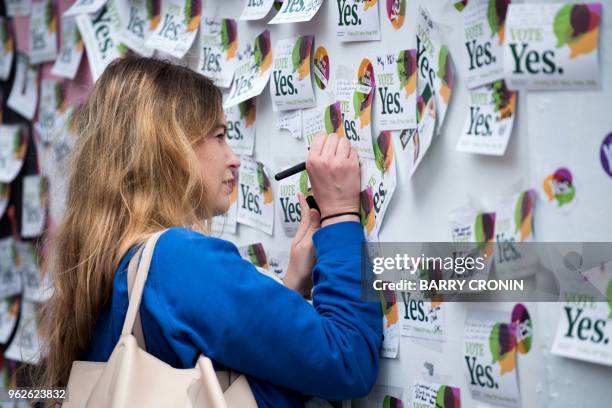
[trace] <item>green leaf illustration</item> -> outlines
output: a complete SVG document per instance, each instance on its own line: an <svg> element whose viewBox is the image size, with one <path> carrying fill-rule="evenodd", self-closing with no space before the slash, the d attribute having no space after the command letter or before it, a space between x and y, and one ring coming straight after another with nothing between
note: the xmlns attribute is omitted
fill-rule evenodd
<svg viewBox="0 0 612 408"><path fill-rule="evenodd" d="M557 39L556 47L558 48L562 46L568 42L571 37L572 33L571 20L572 4L566 4L558 11L555 17L553 24L553 30Z"/></svg>

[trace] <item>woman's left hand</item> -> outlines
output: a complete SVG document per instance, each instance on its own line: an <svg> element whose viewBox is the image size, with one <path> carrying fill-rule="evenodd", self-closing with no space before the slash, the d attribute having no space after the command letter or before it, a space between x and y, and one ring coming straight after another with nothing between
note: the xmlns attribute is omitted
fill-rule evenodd
<svg viewBox="0 0 612 408"><path fill-rule="evenodd" d="M303 194L299 191L298 195L301 211L301 220L295 236L292 242L289 263L287 271L283 279L284 284L306 297L310 295L312 284L311 273L315 263L315 251L312 239L313 234L320 228L320 215L318 211L314 209L310 209Z"/></svg>

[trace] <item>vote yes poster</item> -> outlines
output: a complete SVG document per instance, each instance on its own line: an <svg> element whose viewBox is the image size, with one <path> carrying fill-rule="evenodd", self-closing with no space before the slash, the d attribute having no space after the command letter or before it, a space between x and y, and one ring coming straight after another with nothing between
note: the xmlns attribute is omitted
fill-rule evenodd
<svg viewBox="0 0 612 408"><path fill-rule="evenodd" d="M602 12L602 3L553 3L549 4L513 4L509 6L506 28L506 44L503 50L504 60L504 75L511 89L545 90L567 90L596 89L600 87L599 55L598 51Z"/></svg>
<svg viewBox="0 0 612 408"><path fill-rule="evenodd" d="M552 346L551 352L556 355L603 365L612 366L612 263L608 262L583 273L583 276L598 275L605 279L600 286L594 281L590 282L598 289L593 289L590 285L585 285L584 281L569 282L569 278L565 280L567 284L561 290L561 300L559 304L559 317L556 334ZM601 292L597 294L584 290L586 286L594 290L599 289ZM602 294L606 296L607 302L600 301ZM576 280L583 278L577 276Z"/></svg>
<svg viewBox="0 0 612 408"><path fill-rule="evenodd" d="M385 216L386 211L394 193L397 183L397 178L394 147L391 132L382 130L376 139L374 146L375 160L366 159L362 160L361 165L360 219L364 229L364 233L368 241L377 241L379 232Z"/></svg>
<svg viewBox="0 0 612 408"><path fill-rule="evenodd" d="M34 116L38 99L38 70L36 66L30 64L28 57L20 52L17 56L13 85L7 101L7 106L26 118L32 120Z"/></svg>
<svg viewBox="0 0 612 408"><path fill-rule="evenodd" d="M378 126L380 130L396 130L416 127L416 94L417 72L416 49L411 49L377 56L374 66L376 81L376 97L374 103L378 120Z"/></svg>
<svg viewBox="0 0 612 408"><path fill-rule="evenodd" d="M351 78L338 78L336 82L335 95L340 104L345 135L358 152L360 158L374 159L374 154L372 140L371 126L372 104L374 98L375 88L375 80L373 66L369 59L364 58L359 66L357 74L357 81Z"/></svg>
<svg viewBox="0 0 612 408"><path fill-rule="evenodd" d="M512 0L470 0L461 13L464 19L464 62L467 86L470 90L504 78L503 65L503 49L505 37L505 28L509 5Z"/></svg>
<svg viewBox="0 0 612 408"><path fill-rule="evenodd" d="M28 142L28 133L25 127L18 125L0 125L0 183L9 183L13 181L21 169L26 155Z"/></svg>
<svg viewBox="0 0 612 408"><path fill-rule="evenodd" d="M274 0L246 0L245 6L239 20L256 20L261 19L267 15L271 8L274 3Z"/></svg>
<svg viewBox="0 0 612 408"><path fill-rule="evenodd" d="M423 160L433 140L434 136L436 121L436 106L434 97L429 84L426 84L417 97L416 113L417 121L417 127L402 130L400 134L400 138L403 154L407 156L408 172L409 177L411 179Z"/></svg>
<svg viewBox="0 0 612 408"><path fill-rule="evenodd" d="M12 296L0 300L0 343L4 344L9 340L12 333L18 320L21 301L21 296Z"/></svg>
<svg viewBox="0 0 612 408"><path fill-rule="evenodd" d="M33 244L29 242L16 242L16 248L18 256L15 265L16 271L22 276L23 290L23 299L27 301L40 302L45 302L51 296L53 289L49 274L43 275L39 267L40 261L37 251Z"/></svg>
<svg viewBox="0 0 612 408"><path fill-rule="evenodd" d="M29 42L29 49L30 63L37 64L55 60L57 52L57 17L54 5L52 0L33 1L30 19Z"/></svg>
<svg viewBox="0 0 612 408"><path fill-rule="evenodd" d="M10 29L9 20L3 17L0 17L0 80L6 81L9 76L14 56L14 40Z"/></svg>
<svg viewBox="0 0 612 408"><path fill-rule="evenodd" d="M334 133L341 137L345 137L341 106L341 102L336 102L323 108L316 107L309 109L302 110L302 133L306 139L309 147L316 135L322 132L329 134Z"/></svg>
<svg viewBox="0 0 612 408"><path fill-rule="evenodd" d="M228 144L232 149L235 154L252 156L254 151L255 138L257 101L256 98L252 98L224 110L227 122L227 132L226 139Z"/></svg>
<svg viewBox="0 0 612 408"><path fill-rule="evenodd" d="M64 96L64 90L62 85L59 81L50 79L43 79L40 84L40 100L38 112L38 121L33 125L38 132L41 139L44 143L48 143L53 136L54 132L60 131L56 128L57 120L62 115L68 106Z"/></svg>
<svg viewBox="0 0 612 408"><path fill-rule="evenodd" d="M240 254L242 258L250 262L255 266L262 269L267 270L269 267L269 265L266 251L261 243L255 243L248 245L239 247L238 249ZM259 271L261 272L265 274L265 272Z"/></svg>
<svg viewBox="0 0 612 408"><path fill-rule="evenodd" d="M273 60L270 35L269 31L265 30L258 35L246 51L244 59L240 62L235 71L234 77L228 97L224 103L224 108L228 108L246 100L257 96L263 91L270 77L272 70L272 60Z"/></svg>
<svg viewBox="0 0 612 408"><path fill-rule="evenodd" d="M53 75L70 79L74 79L80 64L84 50L84 44L74 18L72 17L65 17L61 19L62 40L59 52L51 71Z"/></svg>
<svg viewBox="0 0 612 408"><path fill-rule="evenodd" d="M238 211L237 222L246 225L256 228L272 236L274 222L274 200L271 180L263 164L248 157L242 157L239 171Z"/></svg>
<svg viewBox="0 0 612 408"><path fill-rule="evenodd" d="M21 317L20 317L17 330L10 344L6 350L4 356L8 359L34 365L38 364L42 357L41 349L42 343L42 339L39 333L39 328L41 316L41 306L32 302L27 301L23 301L21 305Z"/></svg>
<svg viewBox="0 0 612 408"><path fill-rule="evenodd" d="M337 7L335 7L337 21L336 22L336 35L339 40L343 42L380 40L380 28L378 4L378 0L335 0Z"/></svg>
<svg viewBox="0 0 612 408"><path fill-rule="evenodd" d="M493 260L492 256L495 243L496 212L485 212L475 210L472 206L468 205L457 209L451 212L450 219L451 233L454 251L457 256L469 256L473 258L480 257L485 259L483 268L475 268L469 269L460 274L453 272L450 278L457 279L471 280L480 279L485 280L489 277L490 267Z"/></svg>
<svg viewBox="0 0 612 408"><path fill-rule="evenodd" d="M283 2L279 11L276 15L269 23L270 24L292 23L310 21L317 12L323 3L323 0L287 0Z"/></svg>
<svg viewBox="0 0 612 408"><path fill-rule="evenodd" d="M148 2L152 0L109 0L108 4L111 9L116 15L119 21L118 23L121 35L120 39L122 43L142 56L150 57L155 53L153 49L145 45L145 41L152 32L152 26L151 24L153 16Z"/></svg>
<svg viewBox="0 0 612 408"><path fill-rule="evenodd" d="M75 126L73 114L74 110L69 107L56 117L57 129L48 143L39 143L36 145L39 155L41 174L44 175L48 182L48 214L51 225L56 225L62 217L66 209L68 197L68 184L66 181L66 176L69 172L71 154L76 143Z"/></svg>
<svg viewBox="0 0 612 408"><path fill-rule="evenodd" d="M10 184L0 182L0 218L2 218L3 217L8 206L8 203L10 198L11 188Z"/></svg>
<svg viewBox="0 0 612 408"><path fill-rule="evenodd" d="M476 400L495 405L513 408L521 405L517 374L517 341L512 324L505 322L506 318L505 314L495 311L478 311L470 311L465 323L464 342L464 356L463 360L465 376L472 398Z"/></svg>
<svg viewBox="0 0 612 408"><path fill-rule="evenodd" d="M198 31L202 10L202 0L161 0L161 10L159 14L152 17L155 27L153 31L144 44L150 48L166 53L176 58L183 58L192 45Z"/></svg>
<svg viewBox="0 0 612 408"><path fill-rule="evenodd" d="M237 24L234 19L203 18L201 23L200 32L200 55L197 71L213 80L216 85L223 88L228 88L231 84L236 66L238 62L237 50L238 46Z"/></svg>
<svg viewBox="0 0 612 408"><path fill-rule="evenodd" d="M381 303L381 308L383 316L383 336L381 348L381 356L387 358L397 358L398 356L400 340L400 332L401 326L399 318L399 311L398 296L395 290L387 290L378 291Z"/></svg>
<svg viewBox="0 0 612 408"><path fill-rule="evenodd" d="M444 44L440 28L426 9L419 7L417 18L417 70L418 74L417 83L417 95L421 95L428 84L433 95L437 120L434 124L440 134L455 85L455 66L448 47Z"/></svg>
<svg viewBox="0 0 612 408"><path fill-rule="evenodd" d="M46 220L46 214L48 191L48 186L44 177L39 175L30 175L23 178L23 202L21 226L21 236L25 238L30 238L42 235Z"/></svg>
<svg viewBox="0 0 612 408"><path fill-rule="evenodd" d="M503 80L499 80L479 88L474 89L469 92L469 113L457 145L457 151L502 156L505 152L512 132L516 110L517 100L517 91L510 91Z"/></svg>
<svg viewBox="0 0 612 408"><path fill-rule="evenodd" d="M0 239L0 278L2 283L2 287L0 287L0 298L9 297L20 293L22 288L21 274L18 273L15 266L17 255L15 244L15 240L11 237L8 237Z"/></svg>
<svg viewBox="0 0 612 408"><path fill-rule="evenodd" d="M412 396L412 408L461 408L461 392L460 388L441 384L416 380L414 384Z"/></svg>
<svg viewBox="0 0 612 408"><path fill-rule="evenodd" d="M316 104L311 76L311 56L314 40L314 36L306 35L278 41L275 47L270 92L272 100L273 108L277 110L292 110L312 107Z"/></svg>
<svg viewBox="0 0 612 408"><path fill-rule="evenodd" d="M31 10L32 0L5 0L6 14L8 17L17 16L26 16L30 14Z"/></svg>
<svg viewBox="0 0 612 408"><path fill-rule="evenodd" d="M401 299L402 303L400 307L401 325L401 336L424 340L442 342L446 340L446 331L445 316L446 304L438 302L413 298L410 292L401 292Z"/></svg>
<svg viewBox="0 0 612 408"><path fill-rule="evenodd" d="M73 16L85 14L93 14L100 10L105 4L108 0L76 0L68 10L64 12L64 16Z"/></svg>
<svg viewBox="0 0 612 408"><path fill-rule="evenodd" d="M85 47L89 64L94 82L98 79L107 66L114 60L123 56L127 53L127 48L121 43L118 35L119 31L119 22L113 14L108 6L104 6L97 14L93 15L81 14L76 17L76 23L81 34Z"/></svg>
<svg viewBox="0 0 612 408"><path fill-rule="evenodd" d="M539 263L535 246L523 245L518 243L534 242L534 220L536 197L536 192L533 188L519 193L512 194L501 199L495 207L496 216L495 225L495 242L496 248L494 261L497 276L502 279L515 279L534 274Z"/></svg>
<svg viewBox="0 0 612 408"><path fill-rule="evenodd" d="M300 205L297 194L300 192L306 196L310 195L310 186L307 172L303 171L299 173L278 182L278 204L280 211L278 211L279 216L284 232L287 237L294 237L301 221L303 210Z"/></svg>

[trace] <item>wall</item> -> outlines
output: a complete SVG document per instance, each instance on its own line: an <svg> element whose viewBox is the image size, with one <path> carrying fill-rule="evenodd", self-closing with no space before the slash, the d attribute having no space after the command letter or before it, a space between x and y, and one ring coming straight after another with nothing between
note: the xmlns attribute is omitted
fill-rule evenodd
<svg viewBox="0 0 612 408"><path fill-rule="evenodd" d="M536 210L536 238L543 241L610 241L612 237L612 220L609 216L612 184L599 163L599 146L604 136L612 130L612 115L608 114L612 93L612 45L610 41L611 1L604 1L604 15L600 37L600 57L603 87L601 91L532 93L520 95L514 131L504 157L492 157L455 152L455 147L468 113L467 100L468 94L462 74L462 17L444 0L407 0L406 22L399 31L394 31L386 17L383 2L380 15L382 41L344 44L335 39L335 1L326 1L311 22L272 27L261 22L239 22L239 42L251 37L265 28L270 29L273 44L279 39L301 34L315 34L315 46L324 45L328 50L332 66L332 83L338 62L355 68L363 57L372 57L386 51L415 47L416 14L419 5L428 9L435 20L444 27L445 38L459 72L456 88L441 136L435 140L414 177L409 180L400 160L398 164L398 187L389 206L380 234L380 241L447 241L451 239L448 217L450 211L466 203L470 198L490 204L498 195L539 184L536 168L548 158L555 157L576 169L578 200L570 213L563 215L539 201ZM523 406L557 406L561 407L604 406L612 399L612 390L609 386L612 368L549 355L560 309L558 304L532 303L527 306L534 320L534 344L529 354L519 356L518 371ZM471 398L463 372L463 329L467 311L471 308L493 308L511 310L511 303L462 304L454 303L446 313L447 339L441 349L402 337L398 360L383 359L377 383L404 388L404 401L409 402L414 379L447 381L462 388L462 403L467 407L484 406ZM306 142L293 139L289 134L277 131L267 88L259 99L255 156L274 173L282 169L277 163L285 156L305 157ZM277 219L274 236L270 237L246 226L239 226L238 236L224 235L238 244L262 242L267 249L287 249L287 240ZM238 18L244 1L218 2L222 16ZM434 377L430 377L423 365L425 361L435 364Z"/></svg>
<svg viewBox="0 0 612 408"><path fill-rule="evenodd" d="M385 222L380 233L380 241L450 241L449 212L473 199L487 203L501 194L536 185L539 181L536 169L552 157L575 167L578 199L570 214L562 214L542 205L537 206L535 227L538 240L551 241L612 240L612 220L609 215L612 192L611 181L600 168L598 153L602 137L612 130L612 116L609 112L612 95L612 44L609 40L612 15L609 11L612 1L604 0L604 17L600 49L603 87L601 91L520 94L513 137L503 158L457 153L455 147L468 112L467 91L461 72L462 22L461 15L443 0L407 0L406 20L401 30L394 31L385 15L383 2L380 14L382 41L344 44L335 39L335 1L325 1L312 22L275 26L265 24L273 13L260 22L240 22L238 34L241 45L265 28L271 29L272 42L300 34L315 34L315 46L324 45L330 54L333 83L338 62L355 68L363 57L373 57L386 51L415 47L416 14L419 5L426 7L437 22L444 27L445 38L459 72L456 88L442 133L434 142L414 177L409 181L401 160L398 164L398 187L388 209ZM612 389L609 385L612 368L551 356L549 352L559 314L558 304L527 304L535 322L534 345L529 355L519 357L519 378L523 406L607 406L612 398ZM472 304L452 304L446 315L447 340L443 345L423 344L402 337L398 360L382 360L378 384L404 387L404 400L409 401L414 379L446 382L462 387L462 402L467 407L483 405L471 399L464 375L462 362L463 330L466 313L470 308L481 307L510 310L512 304ZM306 143L276 129L267 87L259 99L255 157L266 164L271 173L281 170L288 156L300 160L305 157ZM223 235L239 245L261 241L269 249L286 250L288 242L277 219L273 237L240 225L238 235ZM220 1L205 0L204 13L217 8L223 17L239 18L245 0ZM82 64L77 83L70 90L76 98L85 95L90 78L87 65ZM27 19L16 19L18 48L27 48ZM435 364L435 377L430 377L423 365L425 361ZM69 0L59 0L62 12L71 4ZM48 76L49 67L45 67L42 76Z"/></svg>

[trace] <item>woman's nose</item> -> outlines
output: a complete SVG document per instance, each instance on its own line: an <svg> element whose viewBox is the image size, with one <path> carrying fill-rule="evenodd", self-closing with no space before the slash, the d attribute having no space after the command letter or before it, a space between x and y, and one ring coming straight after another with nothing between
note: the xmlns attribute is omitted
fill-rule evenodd
<svg viewBox="0 0 612 408"><path fill-rule="evenodd" d="M235 169L239 168L241 163L239 159L235 153L233 152L232 148L228 146L229 152L229 165L230 167Z"/></svg>

